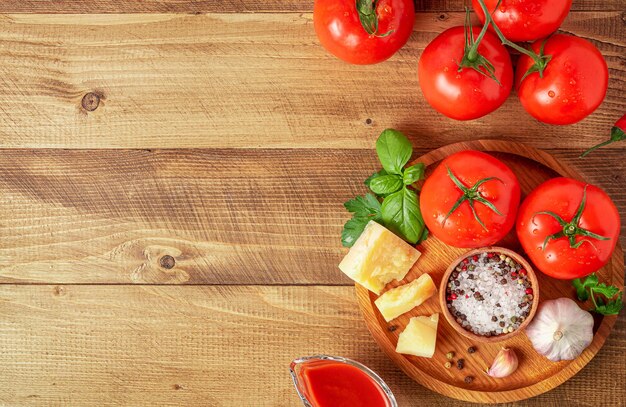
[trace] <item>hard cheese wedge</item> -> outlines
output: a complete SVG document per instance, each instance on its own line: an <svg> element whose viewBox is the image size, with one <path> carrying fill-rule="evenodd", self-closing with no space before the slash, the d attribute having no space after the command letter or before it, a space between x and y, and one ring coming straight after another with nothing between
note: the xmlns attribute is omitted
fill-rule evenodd
<svg viewBox="0 0 626 407"><path fill-rule="evenodd" d="M358 283L375 293L379 294L386 284L395 279L403 279L420 256L420 252L387 229L374 221L370 221L361 235L339 265L340 270Z"/></svg>
<svg viewBox="0 0 626 407"><path fill-rule="evenodd" d="M399 353L431 358L434 354L436 342L439 314L437 313L429 317L425 316L413 317L403 332L399 336L396 351Z"/></svg>
<svg viewBox="0 0 626 407"><path fill-rule="evenodd" d="M417 279L405 285L394 288L381 295L375 302L376 305L387 322L407 312L421 304L433 295L436 291L436 287L431 277L427 274L423 274Z"/></svg>

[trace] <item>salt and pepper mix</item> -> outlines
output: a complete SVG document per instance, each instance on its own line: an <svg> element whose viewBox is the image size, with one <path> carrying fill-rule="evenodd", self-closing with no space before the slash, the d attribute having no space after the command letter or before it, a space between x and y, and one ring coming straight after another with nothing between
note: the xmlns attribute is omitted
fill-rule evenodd
<svg viewBox="0 0 626 407"><path fill-rule="evenodd" d="M458 323L465 329L477 335L488 337L506 334L516 331L530 313L534 293L526 270L514 260L506 255L494 252L487 252L467 257L460 262L450 276L446 290L446 301L448 309Z"/></svg>

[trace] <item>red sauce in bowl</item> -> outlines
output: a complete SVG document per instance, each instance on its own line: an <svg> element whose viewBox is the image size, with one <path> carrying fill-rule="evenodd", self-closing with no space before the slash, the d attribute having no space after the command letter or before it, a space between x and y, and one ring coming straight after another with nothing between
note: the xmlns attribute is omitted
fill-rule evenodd
<svg viewBox="0 0 626 407"><path fill-rule="evenodd" d="M303 363L299 374L307 393L307 397L314 407L390 407L391 405L387 396L375 380L364 371L353 365L331 360L313 360Z"/></svg>

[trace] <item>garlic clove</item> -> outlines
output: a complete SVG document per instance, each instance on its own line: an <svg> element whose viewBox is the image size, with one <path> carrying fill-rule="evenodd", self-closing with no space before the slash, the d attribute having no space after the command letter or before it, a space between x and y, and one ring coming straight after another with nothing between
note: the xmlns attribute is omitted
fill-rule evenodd
<svg viewBox="0 0 626 407"><path fill-rule="evenodd" d="M512 349L506 348L502 348L497 355L493 362L491 367L487 370L487 374L492 377L497 378L503 378L508 376L516 370L518 366L518 358L516 354Z"/></svg>

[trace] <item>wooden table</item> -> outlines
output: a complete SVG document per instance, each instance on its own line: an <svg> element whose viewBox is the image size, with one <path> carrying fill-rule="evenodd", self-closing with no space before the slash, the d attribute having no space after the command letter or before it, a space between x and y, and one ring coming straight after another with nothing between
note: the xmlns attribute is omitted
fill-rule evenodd
<svg viewBox="0 0 626 407"><path fill-rule="evenodd" d="M576 0L562 30L590 39L605 55L611 75L608 96L599 110L578 125L562 127L545 126L529 118L513 95L498 112L472 122L459 123L438 115L424 103L417 81L417 62L423 47L441 31L463 21L462 0L420 0L414 34L407 45L387 63L367 67L347 65L328 55L317 42L312 25L312 1L278 0L39 0L5 0L0 3L0 351L0 405L25 406L173 405L178 406L298 406L287 369L292 358L324 352L359 359L382 374L402 405L448 406L458 404L413 383L385 358L368 333L357 308L353 285L335 267L344 253L339 234L348 216L341 203L365 190L361 181L377 167L373 144L382 129L393 126L409 134L418 154L452 142L481 138L498 138L525 142L554 154L610 193L626 222L626 142L581 160L576 157L585 148L608 137L611 124L626 111L626 8L622 0ZM581 373L559 388L520 405L625 405L626 313L622 314L603 350Z"/></svg>

